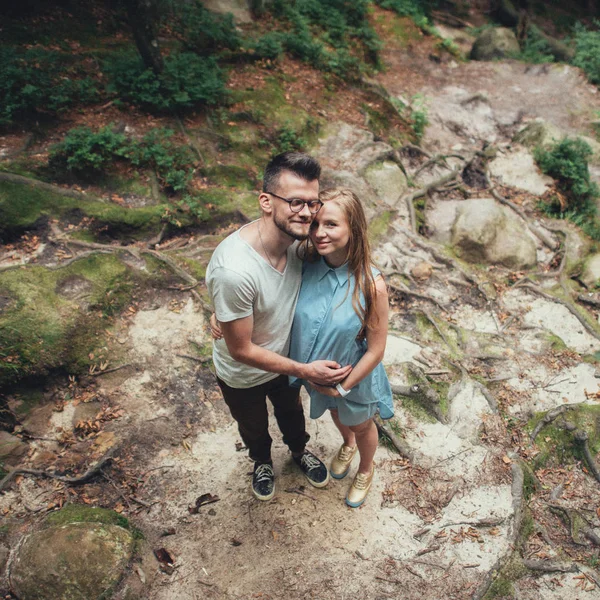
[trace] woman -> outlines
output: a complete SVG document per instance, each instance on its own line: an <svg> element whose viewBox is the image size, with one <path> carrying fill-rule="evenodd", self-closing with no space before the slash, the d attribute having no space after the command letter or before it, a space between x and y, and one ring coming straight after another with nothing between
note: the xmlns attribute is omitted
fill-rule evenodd
<svg viewBox="0 0 600 600"><path fill-rule="evenodd" d="M312 382L291 378L290 385L305 386L311 398L310 417L316 420L328 409L334 422L344 441L329 467L331 476L339 480L345 477L357 452L361 455L358 470L346 497L346 503L353 508L362 505L370 489L374 474L374 457L378 441L378 434L373 418L377 412L385 419L393 417L393 400L390 385L382 364L387 335L389 305L386 285L378 270L372 266L366 219L361 202L351 190L334 188L319 195L324 205L314 218L308 239L298 249L305 261L301 287L295 313L291 337L290 358L306 363L319 359L331 359L343 365L354 365L350 374L334 388L320 386ZM211 326L213 337L220 338L221 333L212 315Z"/></svg>
<svg viewBox="0 0 600 600"><path fill-rule="evenodd" d="M360 456L358 470L346 497L346 504L356 508L364 502L372 483L374 472L373 458L379 441L373 418L378 411L383 419L393 417L392 392L382 364L387 335L389 305L386 285L379 272L372 266L365 213L359 199L351 190L333 189L320 194L323 206L314 219L308 240L302 244L300 251L306 260L292 331L290 358L305 363L319 358L335 360L341 364L351 364L355 366L346 379L334 388L323 387L310 382L291 380L292 385L305 384L311 398L310 418L318 418L328 409L344 441L331 464L330 475L337 479L345 478L357 450Z"/></svg>

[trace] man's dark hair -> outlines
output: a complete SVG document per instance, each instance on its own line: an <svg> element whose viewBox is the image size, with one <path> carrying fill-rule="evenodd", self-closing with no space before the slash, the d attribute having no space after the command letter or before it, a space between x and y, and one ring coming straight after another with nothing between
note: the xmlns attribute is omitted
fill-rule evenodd
<svg viewBox="0 0 600 600"><path fill-rule="evenodd" d="M321 172L321 168L319 162L315 159L307 154L298 152L286 152L273 157L265 169L263 180L263 192L275 191L280 176L283 171L289 171L301 178L307 181L313 181L319 179Z"/></svg>

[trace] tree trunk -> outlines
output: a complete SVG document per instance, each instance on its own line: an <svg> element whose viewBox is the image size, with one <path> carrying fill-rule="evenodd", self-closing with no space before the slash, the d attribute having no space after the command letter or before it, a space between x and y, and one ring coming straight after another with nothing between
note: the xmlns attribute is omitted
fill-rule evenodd
<svg viewBox="0 0 600 600"><path fill-rule="evenodd" d="M156 0L124 0L129 24L132 30L137 48L147 68L151 68L157 75L161 73L163 68L163 62L157 37L157 27L159 16Z"/></svg>

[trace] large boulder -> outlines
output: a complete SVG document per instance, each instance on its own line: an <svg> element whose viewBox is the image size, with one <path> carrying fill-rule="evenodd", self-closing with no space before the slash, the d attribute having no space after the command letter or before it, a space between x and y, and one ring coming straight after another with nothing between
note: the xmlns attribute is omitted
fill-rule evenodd
<svg viewBox="0 0 600 600"><path fill-rule="evenodd" d="M582 274L580 278L583 283L590 289L593 289L600 286L600 253L592 255L586 260Z"/></svg>
<svg viewBox="0 0 600 600"><path fill-rule="evenodd" d="M470 57L473 60L487 61L514 56L520 52L520 47L516 36L512 30L507 28L490 28L483 31L472 46Z"/></svg>
<svg viewBox="0 0 600 600"><path fill-rule="evenodd" d="M4 463L4 464L12 466L18 465L23 457L27 454L28 448L27 444L17 437L6 431L0 431L0 464Z"/></svg>
<svg viewBox="0 0 600 600"><path fill-rule="evenodd" d="M10 566L10 581L12 589L21 600L97 600L107 597L119 581L132 557L135 539L130 531L116 524L119 518L117 514L102 510L98 515L92 511L91 515L98 518L97 522L82 521L56 524L26 536L16 550ZM67 521L83 517L71 508L65 515ZM107 520L104 513L114 515L115 523L101 522ZM80 508L85 512L95 509Z"/></svg>
<svg viewBox="0 0 600 600"><path fill-rule="evenodd" d="M489 165L489 170L492 175L500 180L502 184L540 196L544 194L554 182L551 177L541 174L539 169L535 163L533 156L526 148L518 148L509 153L499 154Z"/></svg>
<svg viewBox="0 0 600 600"><path fill-rule="evenodd" d="M538 147L548 149L560 141L565 135L560 129L542 119L536 119L530 122L517 132L512 141L519 143L528 148L532 149Z"/></svg>
<svg viewBox="0 0 600 600"><path fill-rule="evenodd" d="M400 197L405 193L408 188L408 182L406 177L398 165L390 161L383 161L369 166L365 171L364 176L376 192L378 197L389 206L393 207L397 204Z"/></svg>
<svg viewBox="0 0 600 600"><path fill-rule="evenodd" d="M458 208L456 221L453 226L451 242L458 254L464 259L472 263L500 264L512 269L520 269L532 267L536 264L537 260L535 243L518 217L508 209L500 205L492 198L465 200Z"/></svg>

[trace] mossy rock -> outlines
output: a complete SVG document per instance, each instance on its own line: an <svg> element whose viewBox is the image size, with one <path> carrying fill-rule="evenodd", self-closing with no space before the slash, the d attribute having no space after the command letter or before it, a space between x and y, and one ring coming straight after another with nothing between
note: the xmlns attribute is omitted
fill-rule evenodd
<svg viewBox="0 0 600 600"><path fill-rule="evenodd" d="M489 28L482 32L473 45L470 56L471 60L488 61L514 56L520 52L520 47L517 38L513 31L507 28Z"/></svg>
<svg viewBox="0 0 600 600"><path fill-rule="evenodd" d="M108 525L115 525L128 530L132 530L130 524L127 518L114 511L98 507L91 507L86 505L74 504L67 504L63 508L48 515L45 520L45 524L49 526L58 526L76 523L98 523Z"/></svg>
<svg viewBox="0 0 600 600"><path fill-rule="evenodd" d="M81 521L47 527L26 537L16 551L10 574L11 588L21 600L97 600L108 598L122 576L133 555L134 547L134 538L131 532L117 525L98 522Z"/></svg>
<svg viewBox="0 0 600 600"><path fill-rule="evenodd" d="M75 261L63 269L50 270L38 265L0 272L0 296L13 298L11 302L0 314L0 387L25 376L42 375L55 368L63 367L74 373L85 371L91 363L89 354L104 345L105 330L110 324L109 318L121 311L128 302L135 285L142 285L149 281L153 274L135 271L126 265L115 255L97 254ZM73 289L72 282L77 282L78 291L69 297L65 290Z"/></svg>

